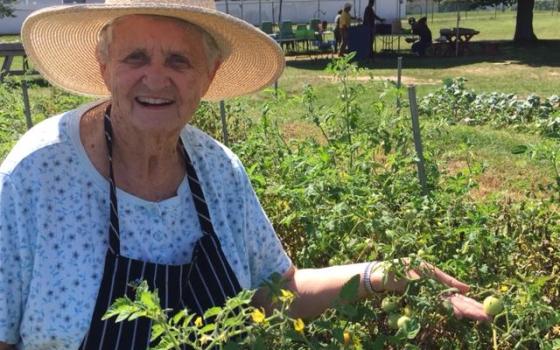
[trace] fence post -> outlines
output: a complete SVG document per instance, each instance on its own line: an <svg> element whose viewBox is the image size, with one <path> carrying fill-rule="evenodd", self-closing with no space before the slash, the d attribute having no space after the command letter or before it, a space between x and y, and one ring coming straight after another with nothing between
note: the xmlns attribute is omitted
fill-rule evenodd
<svg viewBox="0 0 560 350"><path fill-rule="evenodd" d="M24 106L24 112L26 120L27 128L30 129L33 127L33 122L31 116L30 106L28 92L28 88L26 78L25 80L25 76L22 80L22 94Z"/></svg>
<svg viewBox="0 0 560 350"><path fill-rule="evenodd" d="M459 35L460 16L460 12L458 9L458 5L456 5L457 7L457 12L456 31L456 38L455 36L456 42L456 57L460 56L459 55L459 42L460 44Z"/></svg>
<svg viewBox="0 0 560 350"><path fill-rule="evenodd" d="M23 67L24 74L21 81L22 93L23 100L24 106L24 113L25 115L27 128L29 129L33 127L33 122L32 120L30 106L28 90L27 79L26 79L29 68L28 62L26 56L23 59Z"/></svg>
<svg viewBox="0 0 560 350"><path fill-rule="evenodd" d="M222 132L223 140L225 145L228 146L228 134L226 118L225 103L222 99L219 104L220 106L220 111L222 126Z"/></svg>
<svg viewBox="0 0 560 350"><path fill-rule="evenodd" d="M421 137L419 120L418 115L418 111L416 99L416 93L414 85L409 85L408 90L409 102L412 120L412 125L414 142L417 156L417 163L418 175L422 190L423 195L428 195L427 181L425 169L425 163L423 155L423 151Z"/></svg>
<svg viewBox="0 0 560 350"><path fill-rule="evenodd" d="M400 116L400 93L401 83L402 63L402 56L399 56L397 59L397 71L398 69L397 76L397 90L398 88L397 97L397 112Z"/></svg>

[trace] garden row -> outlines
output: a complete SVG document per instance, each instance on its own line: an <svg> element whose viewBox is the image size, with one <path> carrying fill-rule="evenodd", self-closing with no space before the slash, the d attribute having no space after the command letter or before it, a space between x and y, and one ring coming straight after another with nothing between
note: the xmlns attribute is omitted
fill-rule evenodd
<svg viewBox="0 0 560 350"><path fill-rule="evenodd" d="M423 115L437 116L433 124L425 124L423 131L429 194L423 195L417 177L415 152L407 109L396 110L378 101L366 105L357 103L360 96L372 92L351 78L357 70L347 59L333 61L329 70L338 80L338 100L320 106L314 88L310 85L297 97L271 93L262 104L261 114L254 118L246 116L249 101L242 99L229 102L227 106L230 146L243 162L261 202L294 262L298 267L318 267L370 260L391 260L408 256L414 263L419 258L431 262L473 286L468 294L479 301L490 295L501 296L505 306L490 325L451 318L449 308L441 297L448 291L428 278L411 283L404 295L393 298L394 310L388 312L381 307L382 295L360 304L338 303L316 320L293 320L285 312L294 296L280 290L277 281L272 283L280 310L268 317L249 306L250 294L243 293L224 308L210 310L205 320L185 313L168 320L157 306L158 299L141 285L138 289L138 300L121 301L112 311L123 319L130 317L150 317L156 320L161 349L177 347L175 343L195 341L193 348L205 349L212 345L228 349L248 348L259 349L341 349L421 348L426 349L552 349L560 347L560 238L559 183L544 196L529 196L521 200L474 201L469 194L477 186L476 177L486 168L474 158L462 169L451 174L440 168L437 160L442 152L435 144L436 136L449 131L444 126L450 122L487 123L493 125L534 130L556 138L558 130L536 127L537 123L558 118L558 101L554 97L544 101L529 98L520 102L501 94L479 95L465 89L462 80L449 82L437 93L425 98L421 104ZM15 86L0 85L0 160L25 129L22 107ZM305 112L299 118L317 130L318 138L286 139L274 115L295 98ZM85 100L47 88L38 88L32 110L38 119L80 105ZM218 138L222 137L219 110L216 105L204 103L197 113L196 125ZM341 292L340 301L351 299L356 287L354 280ZM393 315L409 317L399 328ZM516 111L519 122L510 122L509 111ZM400 264L392 264L391 269L402 271ZM498 103L487 102L493 95ZM517 108L525 103L531 106Z"/></svg>

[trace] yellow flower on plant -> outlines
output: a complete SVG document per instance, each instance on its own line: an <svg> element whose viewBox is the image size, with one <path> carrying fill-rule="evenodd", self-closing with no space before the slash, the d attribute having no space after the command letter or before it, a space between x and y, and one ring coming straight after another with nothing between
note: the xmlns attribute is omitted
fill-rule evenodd
<svg viewBox="0 0 560 350"><path fill-rule="evenodd" d="M552 329L552 333L557 336L560 336L560 324L553 326Z"/></svg>
<svg viewBox="0 0 560 350"><path fill-rule="evenodd" d="M296 332L303 333L303 332L305 325L302 319L298 318L299 319L294 320L293 325L294 323L294 328Z"/></svg>
<svg viewBox="0 0 560 350"><path fill-rule="evenodd" d="M212 341L212 337L206 334L204 334L200 336L199 340L201 344L205 344L210 342Z"/></svg>
<svg viewBox="0 0 560 350"><path fill-rule="evenodd" d="M265 320L265 315L261 310L257 309L256 309L251 313L251 317L254 323L263 323Z"/></svg>
<svg viewBox="0 0 560 350"><path fill-rule="evenodd" d="M347 331L344 331L343 336L344 345L347 346L351 344L352 340L351 334Z"/></svg>
<svg viewBox="0 0 560 350"><path fill-rule="evenodd" d="M196 327L200 328L201 327L203 326L203 321L201 317L200 316L196 318L194 323Z"/></svg>
<svg viewBox="0 0 560 350"><path fill-rule="evenodd" d="M283 289L281 289L281 296L278 298L283 302L289 302L293 300L294 299L294 295L291 291Z"/></svg>
<svg viewBox="0 0 560 350"><path fill-rule="evenodd" d="M508 291L509 287L507 285L503 285L500 287L500 291L504 293Z"/></svg>

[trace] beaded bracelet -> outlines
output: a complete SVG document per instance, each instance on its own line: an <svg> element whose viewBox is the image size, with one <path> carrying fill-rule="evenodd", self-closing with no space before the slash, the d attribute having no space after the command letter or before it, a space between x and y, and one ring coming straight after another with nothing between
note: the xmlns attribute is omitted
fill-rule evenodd
<svg viewBox="0 0 560 350"><path fill-rule="evenodd" d="M363 276L363 282L362 280L365 289L369 295L375 294L376 293L373 288L371 281L371 274L374 268L375 268L381 263L378 261L372 261L367 264L364 271Z"/></svg>

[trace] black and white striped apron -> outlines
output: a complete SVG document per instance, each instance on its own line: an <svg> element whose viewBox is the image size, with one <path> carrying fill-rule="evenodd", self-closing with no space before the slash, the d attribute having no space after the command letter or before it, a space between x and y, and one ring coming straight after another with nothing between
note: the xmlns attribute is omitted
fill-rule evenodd
<svg viewBox="0 0 560 350"><path fill-rule="evenodd" d="M223 305L228 297L236 296L241 290L238 280L224 255L210 219L208 208L197 175L182 141L180 141L186 164L186 173L203 235L195 244L191 262L183 265L166 265L137 260L125 257L120 254L119 224L117 198L112 163L112 131L109 106L105 115L104 122L110 169L110 212L109 245L106 255L103 275L89 329L79 349L148 349L151 330L151 320L139 319L115 323L114 318L104 321L100 320L111 304L118 298L125 296L134 297L130 282L146 280L151 290L158 289L162 308L173 309L172 315L185 308L201 314L210 307Z"/></svg>

